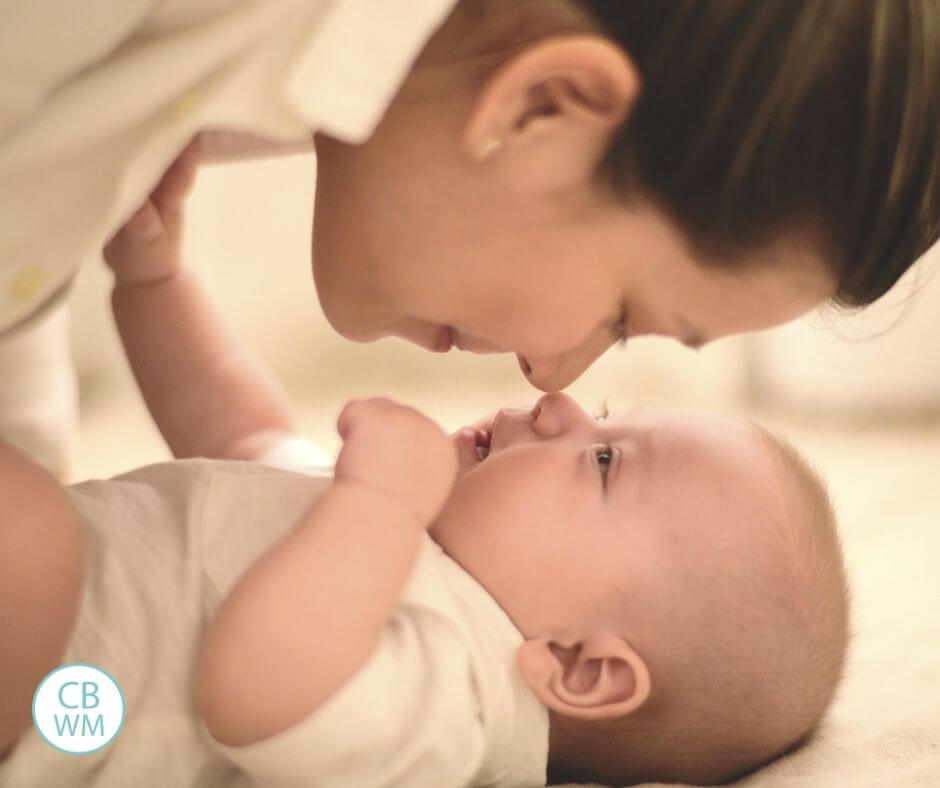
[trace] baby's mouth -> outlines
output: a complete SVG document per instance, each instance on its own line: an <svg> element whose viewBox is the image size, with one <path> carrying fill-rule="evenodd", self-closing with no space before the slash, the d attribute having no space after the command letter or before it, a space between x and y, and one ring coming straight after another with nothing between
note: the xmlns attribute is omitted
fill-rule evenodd
<svg viewBox="0 0 940 788"><path fill-rule="evenodd" d="M453 435L458 452L462 472L466 472L476 467L490 454L491 430L488 424L484 426L466 426Z"/></svg>
<svg viewBox="0 0 940 788"><path fill-rule="evenodd" d="M486 459L489 454L490 447L491 433L482 428L478 428L475 435L477 456L481 462Z"/></svg>

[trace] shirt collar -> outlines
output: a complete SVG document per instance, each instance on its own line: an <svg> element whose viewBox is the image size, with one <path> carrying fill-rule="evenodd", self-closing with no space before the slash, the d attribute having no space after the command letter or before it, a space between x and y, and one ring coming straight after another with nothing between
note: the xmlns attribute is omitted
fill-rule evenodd
<svg viewBox="0 0 940 788"><path fill-rule="evenodd" d="M457 0L342 0L334 3L323 15L313 35L294 64L285 88L288 100L305 119L309 127L354 144L362 143L371 135L424 45L456 4Z"/></svg>

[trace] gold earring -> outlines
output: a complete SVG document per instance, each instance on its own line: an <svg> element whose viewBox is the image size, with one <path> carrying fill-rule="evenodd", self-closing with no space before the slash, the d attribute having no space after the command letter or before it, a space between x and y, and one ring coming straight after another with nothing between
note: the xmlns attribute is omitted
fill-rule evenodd
<svg viewBox="0 0 940 788"><path fill-rule="evenodd" d="M500 137L492 136L483 140L474 151L472 155L474 160L478 162L482 162L490 158L498 152L503 146L503 141Z"/></svg>

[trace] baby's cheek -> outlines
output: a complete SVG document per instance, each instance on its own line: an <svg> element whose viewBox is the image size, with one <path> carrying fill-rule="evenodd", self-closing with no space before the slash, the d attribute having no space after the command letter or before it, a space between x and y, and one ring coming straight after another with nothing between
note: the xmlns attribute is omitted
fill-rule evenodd
<svg viewBox="0 0 940 788"><path fill-rule="evenodd" d="M506 528L508 509L504 496L489 486L465 477L458 481L430 534L446 551L465 553L469 551L484 553L492 551L496 546L501 532Z"/></svg>
<svg viewBox="0 0 940 788"><path fill-rule="evenodd" d="M492 455L471 471L459 477L442 514L442 530L446 530L449 538L471 541L488 550L508 549L521 538L529 538L552 506L551 474L547 474L538 464L521 461L518 452L497 453Z"/></svg>

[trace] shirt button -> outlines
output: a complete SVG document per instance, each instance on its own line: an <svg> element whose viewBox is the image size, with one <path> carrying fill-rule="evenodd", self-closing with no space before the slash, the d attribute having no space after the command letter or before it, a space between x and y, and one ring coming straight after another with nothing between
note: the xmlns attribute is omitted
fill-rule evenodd
<svg viewBox="0 0 940 788"><path fill-rule="evenodd" d="M39 294L45 280L44 270L39 266L34 264L28 264L19 268L9 284L9 294L14 303L25 304L33 302Z"/></svg>
<svg viewBox="0 0 940 788"><path fill-rule="evenodd" d="M177 100L173 106L173 111L174 115L177 120L184 120L194 114L200 103L202 96L202 90L194 89L189 91Z"/></svg>

